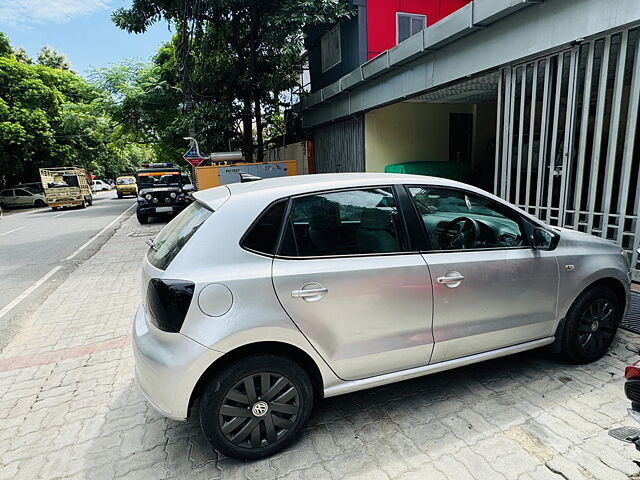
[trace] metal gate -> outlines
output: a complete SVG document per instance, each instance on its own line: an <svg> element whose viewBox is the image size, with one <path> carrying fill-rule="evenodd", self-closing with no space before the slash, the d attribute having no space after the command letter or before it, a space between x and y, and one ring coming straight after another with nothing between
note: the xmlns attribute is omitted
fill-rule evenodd
<svg viewBox="0 0 640 480"><path fill-rule="evenodd" d="M580 230L615 241L631 253L635 280L640 280L640 261L636 251L640 245L640 142L638 124L640 97L640 28L621 31L589 41L555 54L502 69L499 84L495 179L494 187L495 193L551 224Z"/></svg>
<svg viewBox="0 0 640 480"><path fill-rule="evenodd" d="M361 114L346 120L318 128L314 133L314 144L316 173L361 172L365 171L364 150L364 130L363 126L364 118Z"/></svg>

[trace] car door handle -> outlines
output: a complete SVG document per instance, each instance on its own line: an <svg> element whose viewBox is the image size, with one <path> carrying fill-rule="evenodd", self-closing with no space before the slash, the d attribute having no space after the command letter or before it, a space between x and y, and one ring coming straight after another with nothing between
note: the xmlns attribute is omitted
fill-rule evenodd
<svg viewBox="0 0 640 480"><path fill-rule="evenodd" d="M304 289L294 290L291 293L292 297L296 298L300 298L318 296L326 295L328 292L328 288L321 287L323 288Z"/></svg>
<svg viewBox="0 0 640 480"><path fill-rule="evenodd" d="M458 272L450 272L443 276L437 278L437 283L446 285L447 287L452 288L458 287L461 284L465 277Z"/></svg>

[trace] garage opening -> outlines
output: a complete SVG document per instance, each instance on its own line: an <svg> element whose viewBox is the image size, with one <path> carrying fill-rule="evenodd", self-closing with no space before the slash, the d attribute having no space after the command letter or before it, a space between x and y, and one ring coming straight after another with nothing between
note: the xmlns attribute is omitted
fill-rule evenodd
<svg viewBox="0 0 640 480"><path fill-rule="evenodd" d="M496 71L391 105L365 113L365 159L366 171L377 172L419 173L461 180L487 190L492 190L494 182L497 103L500 73Z"/></svg>

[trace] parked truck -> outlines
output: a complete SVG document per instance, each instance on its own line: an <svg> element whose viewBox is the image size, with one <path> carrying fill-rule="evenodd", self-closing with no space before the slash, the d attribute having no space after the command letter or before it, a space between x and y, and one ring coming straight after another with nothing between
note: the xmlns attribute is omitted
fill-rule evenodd
<svg viewBox="0 0 640 480"><path fill-rule="evenodd" d="M62 207L80 206L82 209L92 205L93 198L90 187L90 176L84 169L77 167L56 167L54 168L44 168L40 169L40 175L47 203L54 211Z"/></svg>

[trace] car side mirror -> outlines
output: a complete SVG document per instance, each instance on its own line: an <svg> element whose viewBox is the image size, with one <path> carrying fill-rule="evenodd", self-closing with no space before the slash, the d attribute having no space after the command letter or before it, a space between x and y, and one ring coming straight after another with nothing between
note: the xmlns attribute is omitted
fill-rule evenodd
<svg viewBox="0 0 640 480"><path fill-rule="evenodd" d="M559 243L560 237L557 233L552 232L546 229L538 227L535 227L532 232L532 247L537 250L550 251L555 249Z"/></svg>
<svg viewBox="0 0 640 480"><path fill-rule="evenodd" d="M192 192L196 189L195 188L193 184L186 184L183 186L183 190L186 192Z"/></svg>

